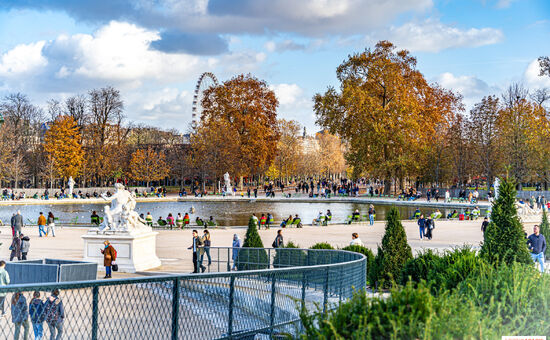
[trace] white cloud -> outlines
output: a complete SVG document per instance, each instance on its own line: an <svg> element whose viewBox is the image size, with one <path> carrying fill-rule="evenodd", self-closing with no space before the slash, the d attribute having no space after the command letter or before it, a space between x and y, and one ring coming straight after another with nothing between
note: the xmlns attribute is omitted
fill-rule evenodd
<svg viewBox="0 0 550 340"><path fill-rule="evenodd" d="M471 109L475 103L479 102L484 96L493 95L497 95L502 92L502 89L497 86L490 85L484 81L474 76L468 76L464 75L456 76L452 73L446 72L436 77L435 81L445 88L450 89L463 96L463 101L467 112Z"/></svg>
<svg viewBox="0 0 550 340"><path fill-rule="evenodd" d="M47 65L47 60L42 56L41 52L45 44L44 40L39 42L23 45L19 45L10 50L2 55L0 59L0 77L9 77L18 76L32 72L37 69Z"/></svg>
<svg viewBox="0 0 550 340"><path fill-rule="evenodd" d="M518 0L498 0L497 5L496 3L496 8L501 9L509 8L513 2L517 1Z"/></svg>
<svg viewBox="0 0 550 340"><path fill-rule="evenodd" d="M550 88L550 77L546 75L542 76L539 76L540 72L540 65L537 59L531 61L527 67L524 73L523 77L527 88L533 89L546 88Z"/></svg>
<svg viewBox="0 0 550 340"><path fill-rule="evenodd" d="M147 122L155 125L186 130L191 118L192 94L180 88L183 83L194 85L200 74L206 71L213 71L221 79L228 78L238 73L248 73L256 70L268 58L265 53L246 49L216 57L202 57L181 53L167 53L149 48L152 41L159 39L159 33L131 24L120 22L110 22L92 34L61 35L52 40L19 45L0 55L0 89L3 93L20 91L28 94L38 104L43 104L52 97L62 99L73 94L86 92L94 88L110 85L120 88L126 107L126 112L130 119Z"/></svg>
<svg viewBox="0 0 550 340"><path fill-rule="evenodd" d="M388 40L395 44L400 48L404 48L413 51L438 52L445 49L467 47L476 47L498 43L503 40L504 36L502 32L498 29L490 28L472 28L464 30L448 25L442 23L438 20L432 19L428 19L420 23L410 22L398 27L392 26L388 30L377 32L367 37L367 40L372 41L383 39Z"/></svg>

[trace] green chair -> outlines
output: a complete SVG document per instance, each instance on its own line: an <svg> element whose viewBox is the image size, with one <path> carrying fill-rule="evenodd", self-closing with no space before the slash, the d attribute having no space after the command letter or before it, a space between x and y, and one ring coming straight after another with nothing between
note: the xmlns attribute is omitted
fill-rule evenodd
<svg viewBox="0 0 550 340"><path fill-rule="evenodd" d="M196 222L197 226L204 226L204 224L202 220L197 220Z"/></svg>

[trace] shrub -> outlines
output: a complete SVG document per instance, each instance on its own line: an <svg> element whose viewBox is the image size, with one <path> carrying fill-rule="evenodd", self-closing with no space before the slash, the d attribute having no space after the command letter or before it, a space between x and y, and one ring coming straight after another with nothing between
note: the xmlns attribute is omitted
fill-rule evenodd
<svg viewBox="0 0 550 340"><path fill-rule="evenodd" d="M311 247L308 249L335 249L328 243L324 242L320 242L315 244Z"/></svg>
<svg viewBox="0 0 550 340"><path fill-rule="evenodd" d="M299 249L300 247L296 245L290 240L285 246L277 249L275 249L276 253L273 262L273 267L277 268L284 267L289 267L302 266L306 265L306 255L304 251Z"/></svg>
<svg viewBox="0 0 550 340"><path fill-rule="evenodd" d="M374 255L372 251L368 248L363 246L355 245L351 245L343 248L341 249L343 250L355 252L363 254L367 259L367 278L366 276L367 281L371 286L374 285L369 282L369 280L371 276L369 273L373 270L374 266Z"/></svg>
<svg viewBox="0 0 550 340"><path fill-rule="evenodd" d="M257 225L254 219L250 218L244 242L242 247L239 251L237 259L237 266L238 270L249 270L264 269L268 267L269 259L265 249L246 249L249 248L264 248L263 243L257 231Z"/></svg>
<svg viewBox="0 0 550 340"><path fill-rule="evenodd" d="M419 338L425 327L426 320L434 314L434 298L430 293L428 288L421 286L417 288L407 285L404 289L392 289L391 296L386 299L380 298L368 298L364 291L357 292L348 302L340 304L338 308L325 316L321 315L309 316L302 312L302 320L305 332L303 338L312 339L412 339Z"/></svg>
<svg viewBox="0 0 550 340"><path fill-rule="evenodd" d="M450 290L454 288L468 277L478 275L483 266L486 262L481 258L477 254L471 247L466 246L445 251L441 256L429 248L407 262L403 270L402 283L404 284L410 280L418 285L422 280L427 282L432 289L433 294L441 290Z"/></svg>
<svg viewBox="0 0 550 340"><path fill-rule="evenodd" d="M489 262L497 265L503 263L510 264L516 261L522 263L531 263L532 261L527 248L522 224L517 214L517 210L515 205L516 199L516 195L515 184L510 179L504 179L499 188L498 198L492 207L491 220L485 232L484 241L481 250L481 255Z"/></svg>
<svg viewBox="0 0 550 340"><path fill-rule="evenodd" d="M543 209L542 221L540 225L540 232L545 238L547 242L547 249L546 247L545 256L546 260L550 260L550 246L548 246L548 244L550 241L550 223L549 223L547 214L545 209Z"/></svg>
<svg viewBox="0 0 550 340"><path fill-rule="evenodd" d="M407 261L413 258L411 249L407 242L406 234L400 219L399 211L396 207L392 207L388 212L386 225L381 247L378 250L375 260L375 273L373 273L373 278L376 285L382 284L383 287L390 287L393 282L401 283L401 277L403 269Z"/></svg>

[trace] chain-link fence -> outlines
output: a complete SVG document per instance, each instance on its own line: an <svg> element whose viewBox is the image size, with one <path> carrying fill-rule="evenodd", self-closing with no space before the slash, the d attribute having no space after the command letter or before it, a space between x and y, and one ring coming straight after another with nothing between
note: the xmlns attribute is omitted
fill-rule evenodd
<svg viewBox="0 0 550 340"><path fill-rule="evenodd" d="M187 274L113 280L86 281L82 282L15 285L0 287L0 299L6 314L0 320L0 339L14 338L15 333L20 334L22 339L27 331L31 340L41 327L42 333L47 340L53 334L62 333L62 339L239 339L276 338L286 336L295 337L300 331L300 310L303 306L310 312L323 312L336 306L339 302L352 296L353 292L365 288L366 258L361 254L338 250L327 250L240 248L235 257L232 248L211 248L211 270L220 269L220 273ZM207 266L207 259L203 258L203 265Z"/></svg>

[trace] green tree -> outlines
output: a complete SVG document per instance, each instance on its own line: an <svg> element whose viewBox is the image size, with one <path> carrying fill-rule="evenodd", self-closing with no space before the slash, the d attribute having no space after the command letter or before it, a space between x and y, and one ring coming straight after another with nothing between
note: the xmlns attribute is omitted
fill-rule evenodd
<svg viewBox="0 0 550 340"><path fill-rule="evenodd" d="M237 266L238 270L251 270L264 269L268 267L269 259L266 251L257 229L257 222L251 217L249 221L248 227L243 245L239 252L237 260Z"/></svg>
<svg viewBox="0 0 550 340"><path fill-rule="evenodd" d="M540 228L540 233L544 236L547 241L547 244L550 239L550 223L549 223L547 215L546 210L543 210L542 223L541 221ZM548 245L545 252L545 257L548 261L550 258L550 248Z"/></svg>
<svg viewBox="0 0 550 340"><path fill-rule="evenodd" d="M516 193L514 180L506 179L501 182L498 193L498 198L493 205L491 216L491 221L485 232L484 241L481 250L481 256L491 263L496 264L510 264L514 262L527 263L532 262L527 248L522 224L517 214L517 210L515 205L516 199Z"/></svg>
<svg viewBox="0 0 550 340"><path fill-rule="evenodd" d="M411 248L408 244L406 234L400 219L399 211L396 207L392 207L388 213L387 217L387 221L381 247L378 248L378 252L375 258L373 271L377 271L373 275L372 280L377 285L381 284L386 288L391 286L392 282L400 282L403 269L407 261L413 258Z"/></svg>

